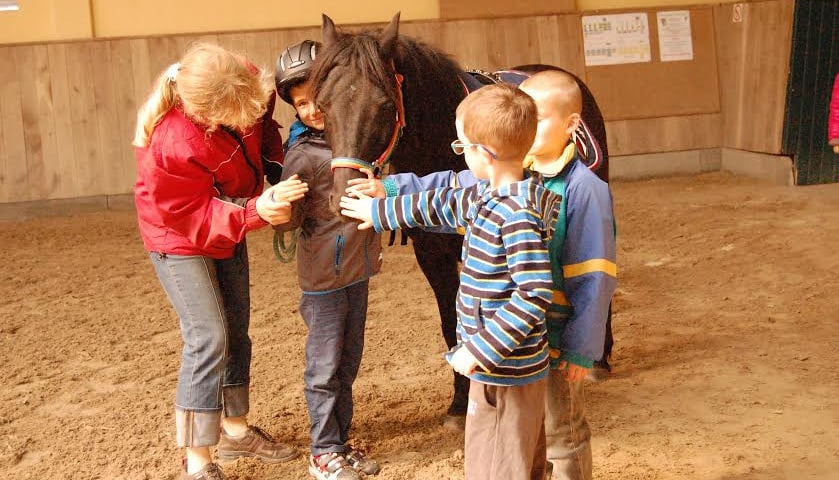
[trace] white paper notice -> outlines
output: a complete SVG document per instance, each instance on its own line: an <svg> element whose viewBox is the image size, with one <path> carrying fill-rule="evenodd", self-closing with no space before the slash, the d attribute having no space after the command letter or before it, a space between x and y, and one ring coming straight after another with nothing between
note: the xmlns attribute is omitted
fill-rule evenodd
<svg viewBox="0 0 839 480"><path fill-rule="evenodd" d="M657 12L657 18L659 45L660 56L662 62L692 60L693 56L690 19L690 12L686 10L678 11Z"/></svg>
<svg viewBox="0 0 839 480"><path fill-rule="evenodd" d="M642 12L622 14L582 16L582 27L584 39L585 60L586 66L606 65L647 62L651 60L648 19L647 14Z"/></svg>

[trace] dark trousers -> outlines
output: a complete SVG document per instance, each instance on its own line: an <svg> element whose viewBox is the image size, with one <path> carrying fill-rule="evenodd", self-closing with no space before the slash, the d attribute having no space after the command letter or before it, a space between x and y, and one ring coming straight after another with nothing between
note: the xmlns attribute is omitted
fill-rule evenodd
<svg viewBox="0 0 839 480"><path fill-rule="evenodd" d="M352 387L359 369L363 351L368 298L368 281L363 281L335 291L321 294L303 294L300 304L300 311L308 330L305 348L306 364L304 375L304 391L310 419L311 454L317 455L329 452L346 452L353 412Z"/></svg>

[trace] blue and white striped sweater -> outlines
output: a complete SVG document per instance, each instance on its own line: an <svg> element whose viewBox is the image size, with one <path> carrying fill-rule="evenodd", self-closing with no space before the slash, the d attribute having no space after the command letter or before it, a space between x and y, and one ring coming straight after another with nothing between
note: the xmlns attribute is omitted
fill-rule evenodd
<svg viewBox="0 0 839 480"><path fill-rule="evenodd" d="M478 361L479 367L470 378L484 383L502 385L515 385L529 383L545 376L548 364L548 348L545 335L544 313L552 299L552 277L546 242L553 234L560 198L543 187L539 179L534 178L493 189L484 181L465 189L446 188L377 200L373 206L373 224L377 231L408 227L430 226L465 227L466 233L463 250L463 264L457 301L459 347L468 348Z"/></svg>

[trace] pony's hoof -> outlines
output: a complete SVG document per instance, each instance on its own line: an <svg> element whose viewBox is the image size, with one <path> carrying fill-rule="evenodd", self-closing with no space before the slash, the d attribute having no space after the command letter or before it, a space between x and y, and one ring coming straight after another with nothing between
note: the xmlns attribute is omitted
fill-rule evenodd
<svg viewBox="0 0 839 480"><path fill-rule="evenodd" d="M452 430L463 431L465 428L465 422L466 418L465 415L453 415L447 414L444 418L442 424L445 428Z"/></svg>

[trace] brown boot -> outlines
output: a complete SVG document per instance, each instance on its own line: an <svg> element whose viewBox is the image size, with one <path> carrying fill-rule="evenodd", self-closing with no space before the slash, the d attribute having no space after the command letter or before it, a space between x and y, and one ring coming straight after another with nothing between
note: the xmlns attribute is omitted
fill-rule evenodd
<svg viewBox="0 0 839 480"><path fill-rule="evenodd" d="M226 480L226 478L219 466L214 463L209 463L199 471L191 475L184 471L181 476L181 480Z"/></svg>
<svg viewBox="0 0 839 480"><path fill-rule="evenodd" d="M218 446L218 458L222 460L234 460L241 457L255 457L267 463L279 463L294 459L298 456L298 452L291 447L277 442L269 435L258 427L249 426L247 432L241 437L231 437L223 431Z"/></svg>

